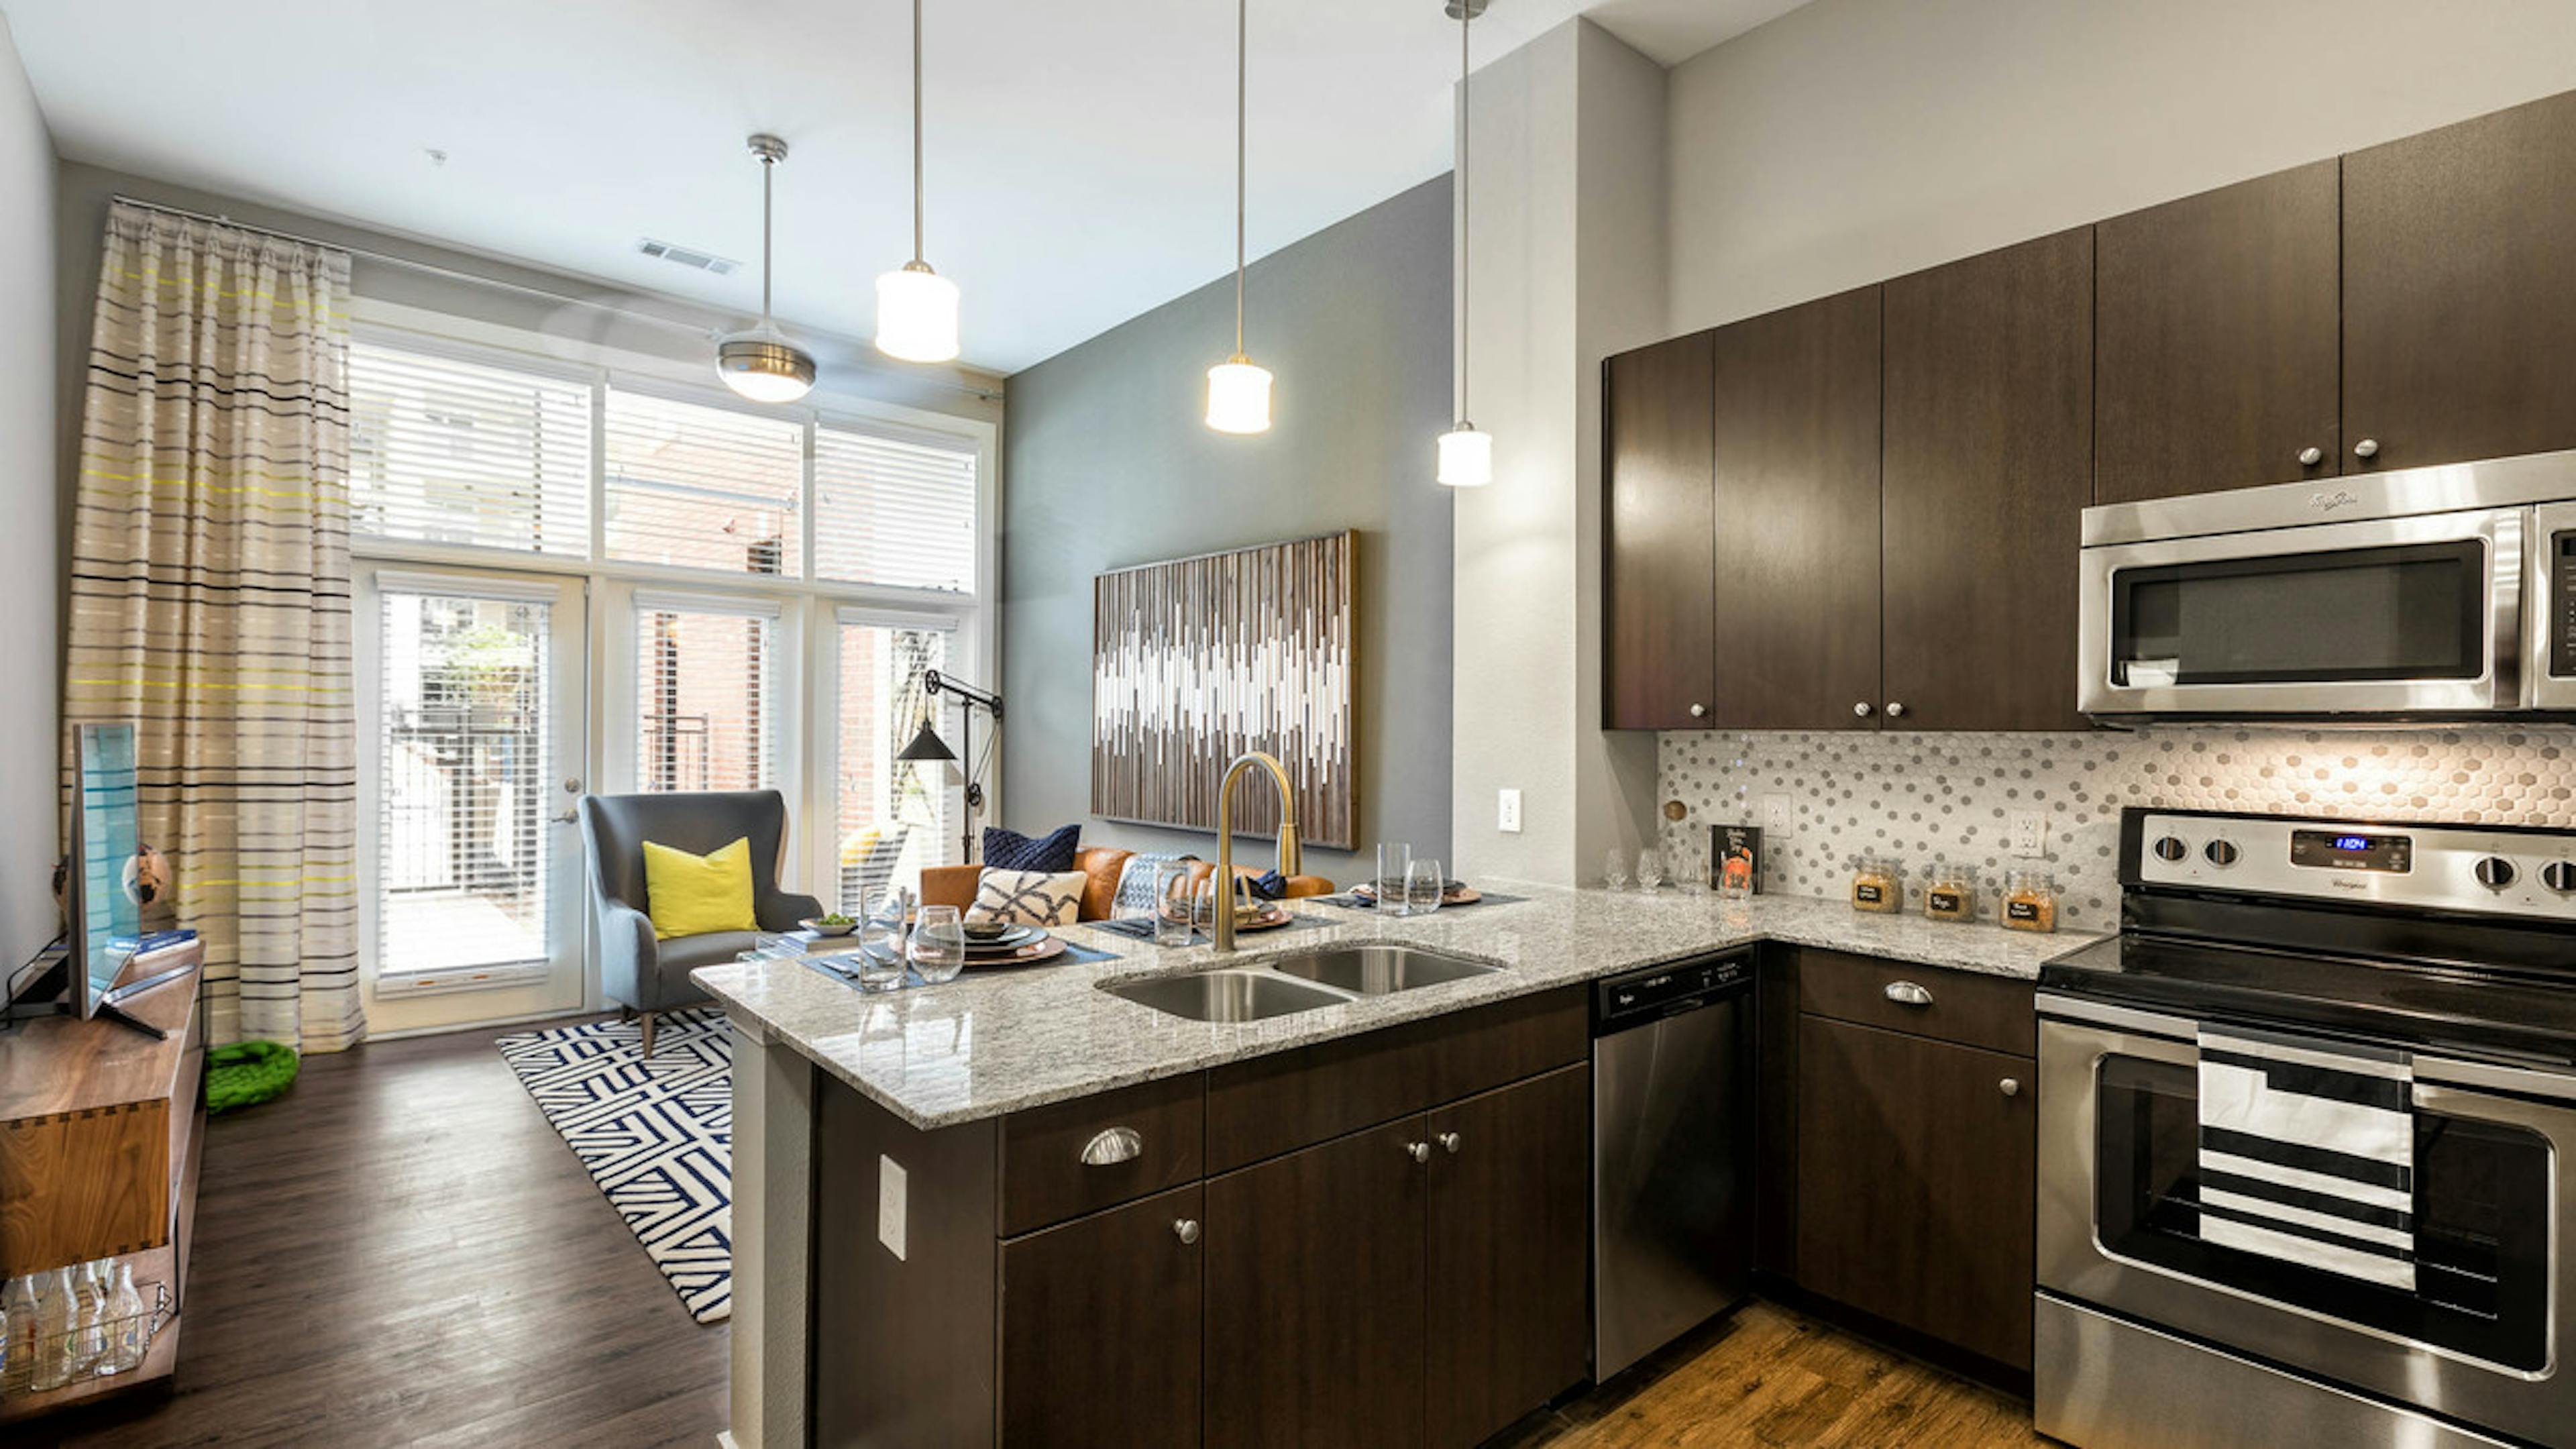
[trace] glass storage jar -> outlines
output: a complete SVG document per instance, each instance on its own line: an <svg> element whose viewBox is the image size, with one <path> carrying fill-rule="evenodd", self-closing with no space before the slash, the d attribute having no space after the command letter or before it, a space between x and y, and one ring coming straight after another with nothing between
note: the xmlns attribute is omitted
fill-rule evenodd
<svg viewBox="0 0 2576 1449"><path fill-rule="evenodd" d="M2058 894L2052 878L2046 871L2016 870L2008 874L1998 922L2007 928L2042 933L2054 932L2057 923Z"/></svg>
<svg viewBox="0 0 2576 1449"><path fill-rule="evenodd" d="M1961 867L1943 865L1935 868L1925 889L1924 912L1930 919L1954 923L1973 921L1977 913L1977 886L1973 874Z"/></svg>
<svg viewBox="0 0 2576 1449"><path fill-rule="evenodd" d="M1895 913L1902 910L1904 896L1901 869L1896 861L1880 857L1864 855L1854 858L1850 892L1851 904L1855 910L1872 913Z"/></svg>

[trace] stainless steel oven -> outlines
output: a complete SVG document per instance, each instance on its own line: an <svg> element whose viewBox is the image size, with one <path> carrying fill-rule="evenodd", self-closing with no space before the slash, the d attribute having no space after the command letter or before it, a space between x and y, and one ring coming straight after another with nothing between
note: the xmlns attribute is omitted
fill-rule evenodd
<svg viewBox="0 0 2576 1449"><path fill-rule="evenodd" d="M2107 719L2380 716L2435 719L2576 710L2576 451L2086 509L2083 525L2079 707Z"/></svg>
<svg viewBox="0 0 2576 1449"><path fill-rule="evenodd" d="M2298 1404L2354 1389L2423 1412L2428 1425L2450 1419L2551 1445L2576 1437L2576 1377L2564 1372L2559 1316L2576 1294L2576 1265L2568 1254L2576 1170L2576 1077L2419 1055L2415 1059L2418 1287L2405 1292L2205 1244L2198 1237L2196 1022L2078 1000L2043 998L2039 1051L2040 1188L2037 1217L2041 1430L2090 1446L2127 1442L2115 1426L2135 1415L2151 1440L2171 1432L2166 1400L2139 1381L2111 1384L2090 1375L2080 1343L2094 1317L2217 1346L2218 1356L2291 1369L2271 1395ZM2260 1422L2259 1391L2238 1390L2229 1411L2240 1426ZM2194 1358L2203 1387L2220 1364L2205 1353ZM2303 1409L2275 1417L2314 1422ZM2403 1435L2358 1443L2416 1442Z"/></svg>

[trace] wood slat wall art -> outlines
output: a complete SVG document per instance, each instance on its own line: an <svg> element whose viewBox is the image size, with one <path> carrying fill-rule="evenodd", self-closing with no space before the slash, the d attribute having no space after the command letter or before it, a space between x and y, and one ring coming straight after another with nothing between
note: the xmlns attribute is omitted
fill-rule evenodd
<svg viewBox="0 0 2576 1449"><path fill-rule="evenodd" d="M1353 569L1355 534L1348 532L1103 573L1095 580L1095 611L1091 805L1102 819L1214 831L1217 786L1225 766L1244 750L1262 749L1278 757L1296 786L1301 837L1310 845L1356 849L1353 720ZM1235 819L1239 836L1264 836L1277 831L1275 790L1248 779L1238 786Z"/></svg>

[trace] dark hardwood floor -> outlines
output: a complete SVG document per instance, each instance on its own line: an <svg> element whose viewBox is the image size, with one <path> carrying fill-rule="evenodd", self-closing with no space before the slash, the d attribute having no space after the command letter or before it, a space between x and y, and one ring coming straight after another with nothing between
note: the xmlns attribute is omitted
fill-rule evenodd
<svg viewBox="0 0 2576 1449"><path fill-rule="evenodd" d="M7 1442L147 1449L181 1445L476 1446L711 1446L726 1421L727 1326L696 1324L492 1047L494 1030L365 1045L345 1054L310 1057L288 1097L210 1123L179 1366L173 1392L13 1429Z"/></svg>

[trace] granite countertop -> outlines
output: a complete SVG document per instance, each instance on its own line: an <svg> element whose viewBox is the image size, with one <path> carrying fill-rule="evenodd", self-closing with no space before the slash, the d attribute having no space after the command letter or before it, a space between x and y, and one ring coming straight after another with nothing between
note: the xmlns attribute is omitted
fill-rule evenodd
<svg viewBox="0 0 2576 1449"><path fill-rule="evenodd" d="M1443 910L1423 918L1394 919L1313 902L1290 903L1313 925L1238 938L1243 948L1227 959L1205 946L1171 950L1086 927L1067 928L1068 939L1114 954L1116 961L969 974L942 985L872 995L794 960L735 963L698 969L691 976L756 1035L782 1041L916 1128L936 1129L1756 941L1773 940L2018 979L2035 979L2042 962L2097 939L2082 933L2037 934L1854 912L1844 901L1774 896L1729 903L1709 894L1637 894L1496 882L1526 900ZM1248 966L1320 947L1370 941L1407 942L1500 964L1498 973L1235 1025L1184 1020L1096 989L1101 983L1226 966Z"/></svg>

